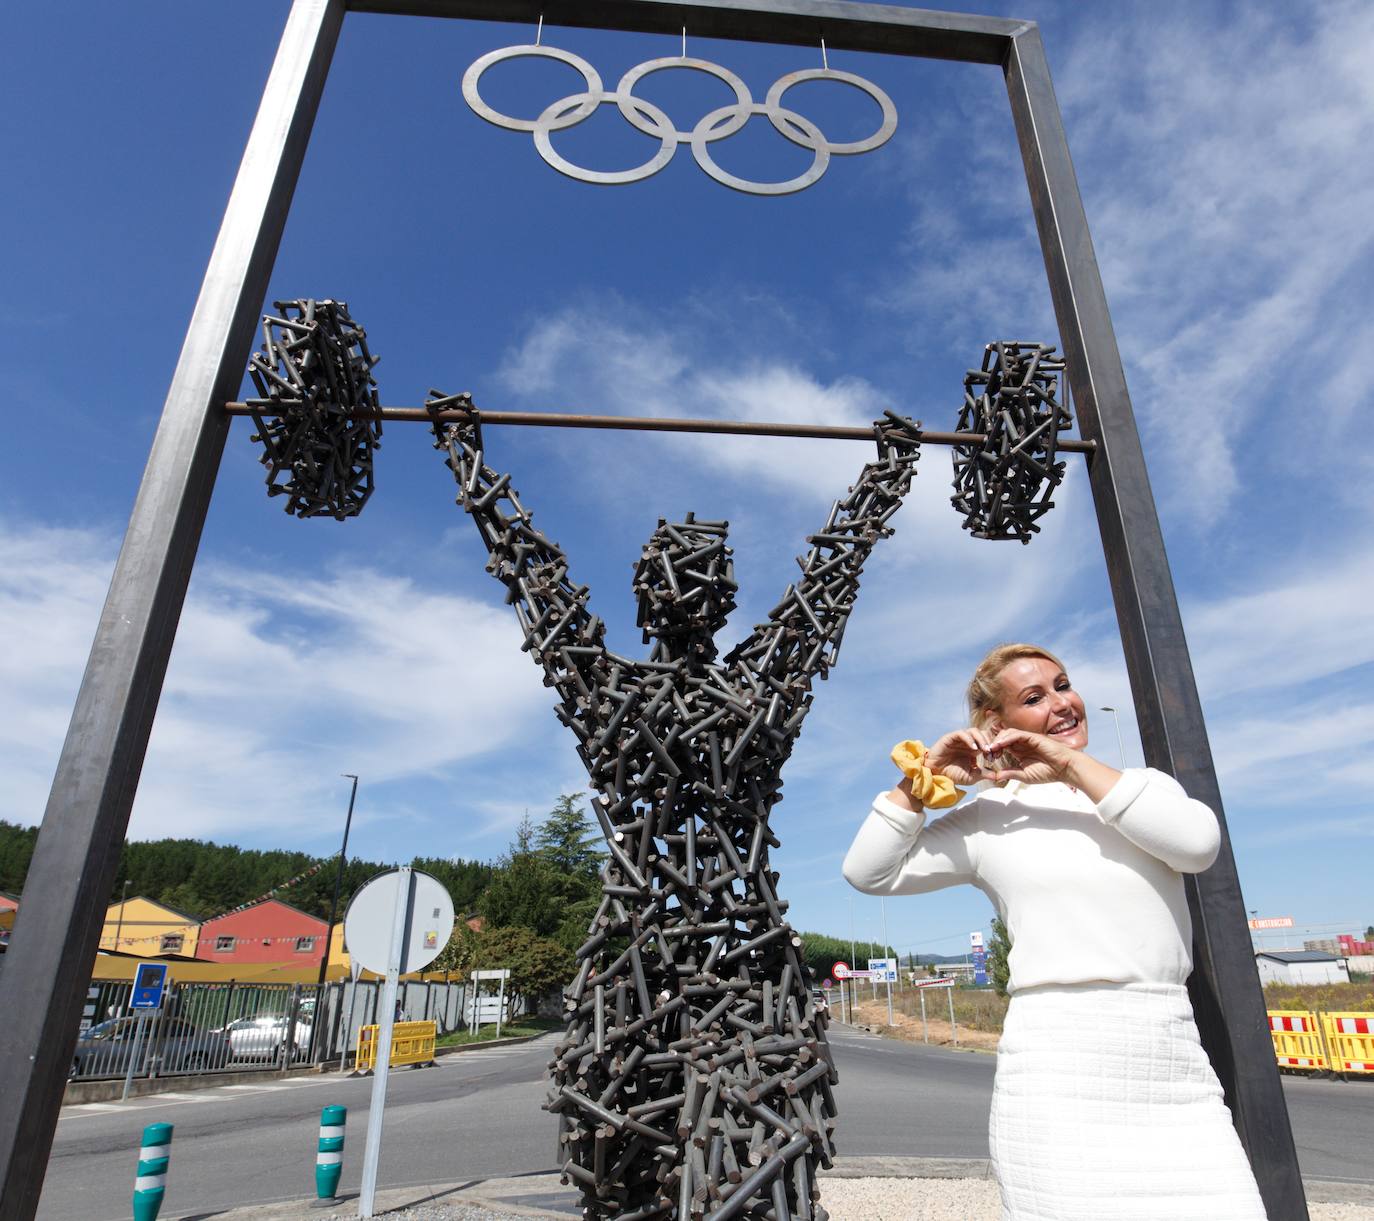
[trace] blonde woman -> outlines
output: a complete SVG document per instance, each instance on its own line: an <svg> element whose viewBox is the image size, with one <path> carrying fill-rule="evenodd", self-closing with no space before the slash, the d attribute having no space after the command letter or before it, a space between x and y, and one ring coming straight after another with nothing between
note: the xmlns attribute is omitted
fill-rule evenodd
<svg viewBox="0 0 1374 1221"><path fill-rule="evenodd" d="M1207 869L1219 849L1219 828L1212 810L1187 796L1173 778L1152 769L1116 770L1089 756L1086 708L1057 657L1036 645L1010 644L994 649L979 666L969 687L970 726L939 737L923 760L919 748L904 757L908 778L875 801L844 862L844 876L859 890L880 896L914 894L966 882L986 891L1004 920L1011 940L1009 1008L999 1049L989 1137L1006 1221L1102 1221L1105 1217L1158 1221L1265 1221L1258 1190L1199 1038L1185 986L1191 967L1191 928L1182 875ZM927 823L926 806L958 800L953 785L981 786L959 809Z"/></svg>

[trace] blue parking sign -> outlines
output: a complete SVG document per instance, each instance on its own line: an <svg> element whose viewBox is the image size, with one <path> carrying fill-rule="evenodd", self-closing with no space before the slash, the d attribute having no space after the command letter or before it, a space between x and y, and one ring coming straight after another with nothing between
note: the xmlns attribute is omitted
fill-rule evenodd
<svg viewBox="0 0 1374 1221"><path fill-rule="evenodd" d="M157 1009L161 1007L168 971L168 965L164 963L141 963L136 971L130 1003L130 1008L135 1010L146 1009Z"/></svg>

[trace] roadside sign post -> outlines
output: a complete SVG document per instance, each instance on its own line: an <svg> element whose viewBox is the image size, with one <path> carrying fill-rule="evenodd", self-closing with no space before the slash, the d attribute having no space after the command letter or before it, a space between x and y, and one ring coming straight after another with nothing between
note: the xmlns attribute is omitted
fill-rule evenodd
<svg viewBox="0 0 1374 1221"><path fill-rule="evenodd" d="M346 1073L348 1069L348 1051L352 1043L353 1021L355 1010L357 987L362 968L355 958L351 958L350 963L351 980L340 1054L340 1073Z"/></svg>
<svg viewBox="0 0 1374 1221"><path fill-rule="evenodd" d="M162 1005L167 981L168 965L164 963L141 963L136 970L130 998L130 1008L134 1011L135 1023L133 1043L128 1057L121 1101L128 1100L132 1079L141 1049L148 1013L155 1013Z"/></svg>
<svg viewBox="0 0 1374 1221"><path fill-rule="evenodd" d="M475 1034L480 1030L481 1020L481 985L483 981L498 981L496 1021L496 1038L500 1038L504 1004L504 990L511 971L507 968L472 971L470 977L472 1003L470 1008L471 1018L469 1029Z"/></svg>
<svg viewBox="0 0 1374 1221"><path fill-rule="evenodd" d="M958 1046L957 1030L952 996L954 981L954 977L941 977L924 980L913 980L913 985L920 995L921 1011L924 1042L929 1043L928 1023L925 996L926 989L935 987L947 989L952 1037L954 1046Z"/></svg>
<svg viewBox="0 0 1374 1221"><path fill-rule="evenodd" d="M884 958L870 958L868 962L868 971L870 978L874 981L875 993L877 983L880 979L885 982L887 999L887 1024L890 1028L894 1024L892 996L892 985L896 976L896 959L883 957Z"/></svg>
<svg viewBox="0 0 1374 1221"><path fill-rule="evenodd" d="M848 990L848 1017L844 1018L846 999L846 984L851 972L849 965L843 961L836 961L832 967L832 974L834 978L840 981L841 993L841 1005L842 1019L853 1025L853 1000L852 985Z"/></svg>
<svg viewBox="0 0 1374 1221"><path fill-rule="evenodd" d="M973 981L976 986L987 986L988 978L986 967L986 950L982 931L975 931L970 934L970 941L974 972Z"/></svg>
<svg viewBox="0 0 1374 1221"><path fill-rule="evenodd" d="M454 916L452 900L444 886L433 877L407 866L377 875L353 897L345 917L345 937L353 963L386 976L379 1015L373 1085L370 1100L358 1214L364 1220L373 1215L399 976L425 967L437 957L451 934Z"/></svg>

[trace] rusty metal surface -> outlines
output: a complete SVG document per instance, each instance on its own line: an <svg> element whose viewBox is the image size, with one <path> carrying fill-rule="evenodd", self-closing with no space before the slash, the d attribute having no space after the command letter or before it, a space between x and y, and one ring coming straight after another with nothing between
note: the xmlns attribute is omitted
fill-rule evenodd
<svg viewBox="0 0 1374 1221"><path fill-rule="evenodd" d="M369 353L364 330L351 319L345 302L299 300L273 303L279 316L263 315L263 349L251 357L248 370L260 397L245 404L258 430L252 439L263 443L269 495L286 495L285 512L302 517L331 516L339 520L359 514L374 488L373 455L380 443L381 423L375 416L378 403L372 369L377 359Z"/></svg>
<svg viewBox="0 0 1374 1221"><path fill-rule="evenodd" d="M1000 341L986 345L981 368L967 373L958 430L982 434L982 441L957 445L954 450L954 505L964 516L964 528L983 539L1018 539L1025 545L1039 529L1035 522L1054 505L1049 496L1062 480L1066 464L1056 461L1057 451L1068 447L1058 434L1072 424L1071 412L1056 399L1063 361L1048 344Z"/></svg>
<svg viewBox="0 0 1374 1221"><path fill-rule="evenodd" d="M490 552L488 571L505 585L529 650L558 696L557 716L573 732L596 795L592 804L609 848L601 901L565 997L568 1026L552 1061L548 1108L559 1116L558 1158L565 1180L579 1185L586 1218L822 1218L815 1173L834 1154L835 1072L798 936L788 922L769 854L778 844L768 819L782 796L782 772L812 701L811 688L836 662L864 562L909 490L919 452L918 426L891 414L874 428L878 452L799 558L801 575L750 637L721 659L712 638L734 605L736 588L724 521L660 522L635 569L633 585L648 656L639 661L612 652L562 549L538 529L507 475L488 465L478 416L467 396L432 395L435 429L468 511ZM466 418L456 425L437 418L453 411Z"/></svg>

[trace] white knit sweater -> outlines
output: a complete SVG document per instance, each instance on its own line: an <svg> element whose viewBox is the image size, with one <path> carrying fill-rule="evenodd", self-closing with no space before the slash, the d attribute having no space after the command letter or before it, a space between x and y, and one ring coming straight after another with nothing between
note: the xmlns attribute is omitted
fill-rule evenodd
<svg viewBox="0 0 1374 1221"><path fill-rule="evenodd" d="M1009 992L1045 985L1102 982L1185 983L1191 969L1191 925L1181 874L1201 872L1213 862L1219 849L1219 827L1211 809L1186 795L1176 780L1154 769L1128 769L1099 804L1061 783L988 788L927 826L925 811L905 811L880 794L843 863L844 878L863 892L881 895L915 894L967 882L985 891L1003 916L1011 939Z"/></svg>

